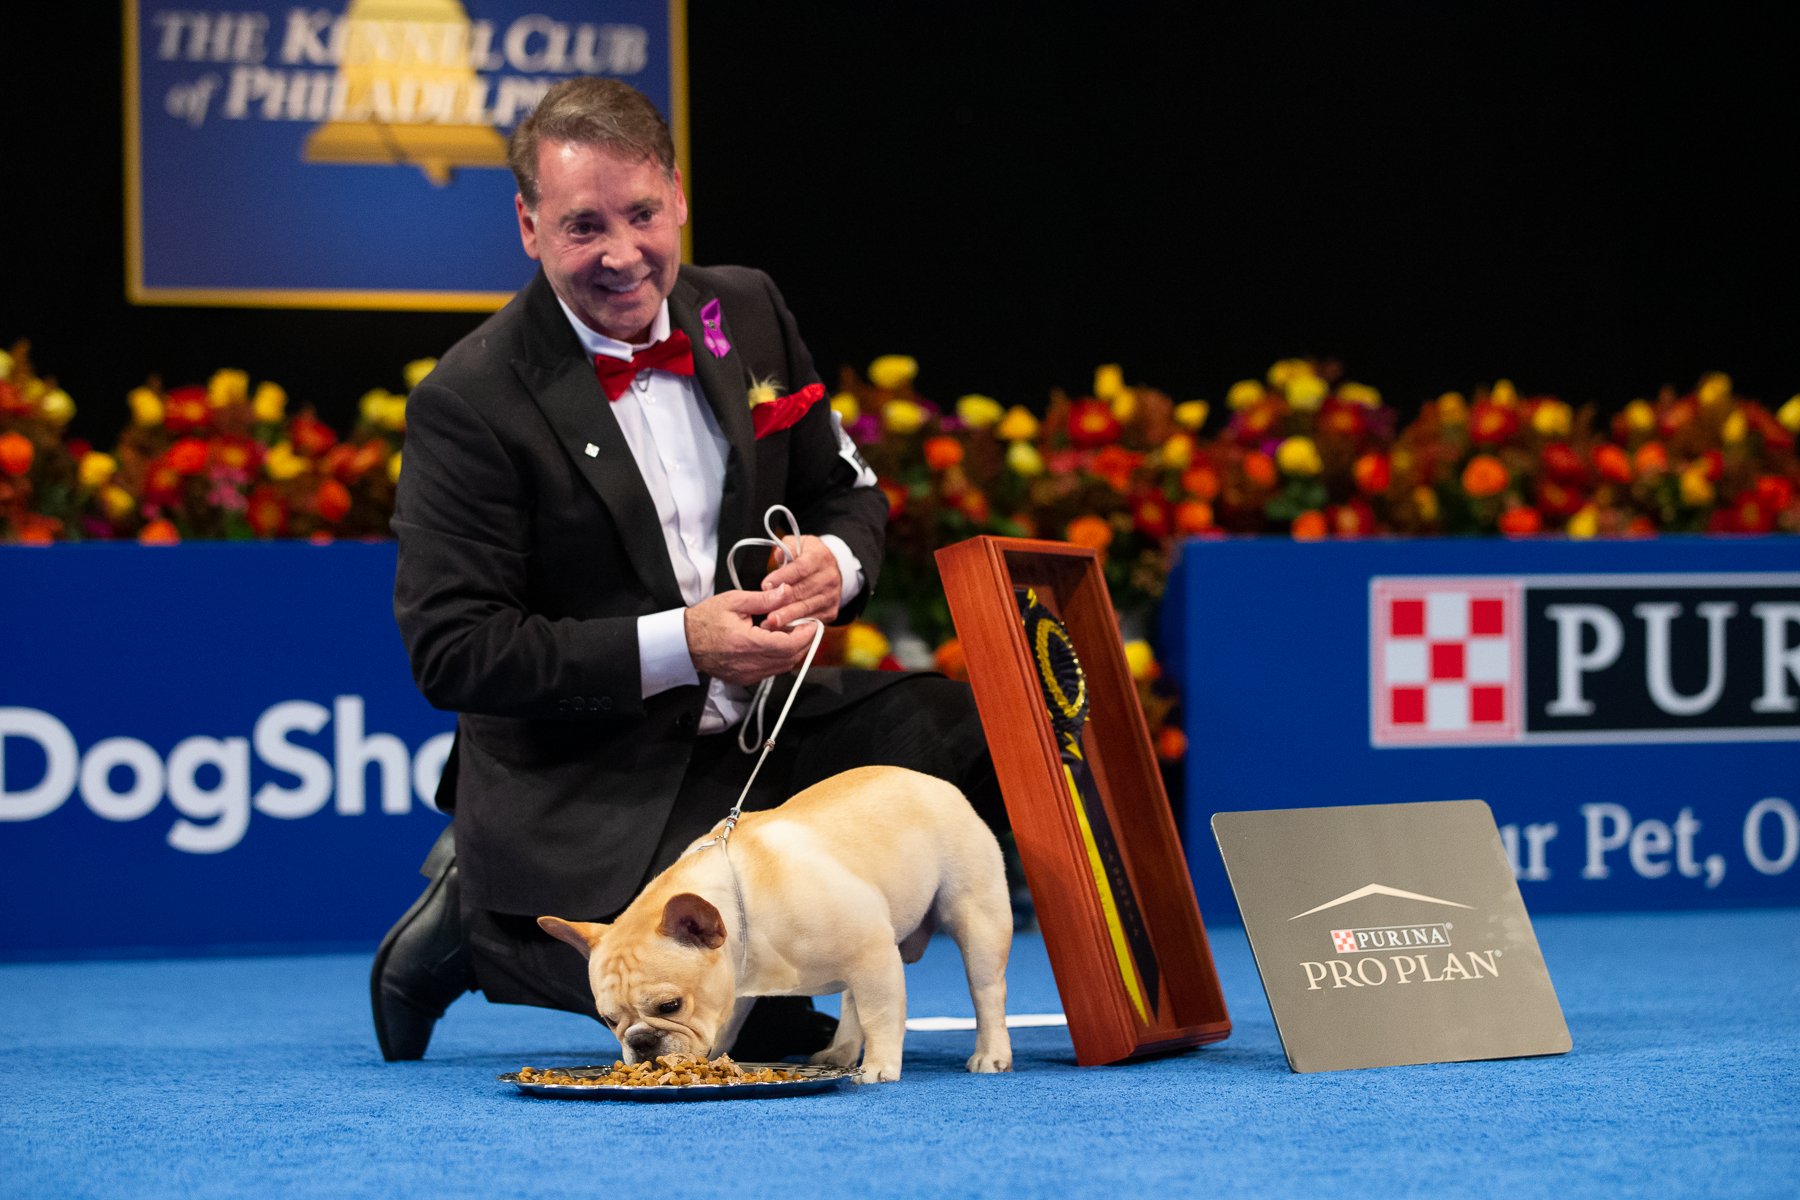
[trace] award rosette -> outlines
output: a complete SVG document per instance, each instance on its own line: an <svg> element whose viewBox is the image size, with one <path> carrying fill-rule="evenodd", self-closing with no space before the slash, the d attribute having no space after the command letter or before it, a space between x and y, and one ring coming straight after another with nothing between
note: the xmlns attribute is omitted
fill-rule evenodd
<svg viewBox="0 0 1800 1200"><path fill-rule="evenodd" d="M1089 712L1089 694L1081 664L1066 627L1037 597L1032 588L1015 588L1017 599L1051 723L1055 733L1069 802L1077 822L1105 920L1121 980L1140 1021L1148 1023L1158 1007L1159 972L1155 955L1113 828L1082 750L1081 735Z"/></svg>

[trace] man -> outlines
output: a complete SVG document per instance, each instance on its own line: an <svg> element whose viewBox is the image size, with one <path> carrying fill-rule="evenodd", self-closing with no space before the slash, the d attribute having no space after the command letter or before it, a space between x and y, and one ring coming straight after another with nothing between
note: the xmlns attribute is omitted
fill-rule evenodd
<svg viewBox="0 0 1800 1200"><path fill-rule="evenodd" d="M409 398L407 447L392 526L400 543L394 608L420 690L435 706L459 712L456 741L438 796L454 821L424 863L430 885L381 943L370 978L377 1039L387 1060L420 1058L445 1007L463 992L594 1015L581 957L536 928L539 913L609 920L661 869L730 809L755 761L736 747L752 684L796 669L816 628L798 620L848 621L865 603L879 572L886 501L816 385L811 359L773 282L753 269L682 267L678 247L688 210L668 128L645 98L617 81L583 78L555 86L511 138L520 239L542 270L507 306L449 351ZM746 806L764 807L849 766L892 762L952 779L992 818L999 797L967 687L944 679L893 673L812 671ZM821 1049L833 1023L805 1001L763 1000L732 1051L750 1061ZM732 587L726 553L781 503L798 519L791 560L766 573L764 549L738 555L744 590ZM764 384L785 395L753 419L750 391ZM791 679L768 702L772 722Z"/></svg>

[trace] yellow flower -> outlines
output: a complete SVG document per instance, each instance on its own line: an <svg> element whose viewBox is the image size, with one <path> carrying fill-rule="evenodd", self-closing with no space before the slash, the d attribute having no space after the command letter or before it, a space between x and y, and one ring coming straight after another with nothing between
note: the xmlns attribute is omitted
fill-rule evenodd
<svg viewBox="0 0 1800 1200"><path fill-rule="evenodd" d="M7 380L11 378L14 360L10 354L4 351L0 351L0 380Z"/></svg>
<svg viewBox="0 0 1800 1200"><path fill-rule="evenodd" d="M1185 432L1176 432L1164 444L1162 450L1162 461L1165 466L1177 470L1183 470L1191 464L1195 443L1193 437Z"/></svg>
<svg viewBox="0 0 1800 1200"><path fill-rule="evenodd" d="M1711 372L1702 377L1697 389L1698 398L1703 407L1712 407L1730 399L1733 391L1732 382L1727 374L1720 372Z"/></svg>
<svg viewBox="0 0 1800 1200"><path fill-rule="evenodd" d="M872 625L859 621L851 624L846 631L844 654L845 660L848 665L865 669L877 668L888 654L890 647L889 641L879 629Z"/></svg>
<svg viewBox="0 0 1800 1200"><path fill-rule="evenodd" d="M1628 428L1635 433L1646 433L1655 429L1657 423L1654 408L1644 400L1640 398L1632 400L1626 407L1623 414Z"/></svg>
<svg viewBox="0 0 1800 1200"><path fill-rule="evenodd" d="M1257 380L1245 379L1233 384L1227 394L1227 406L1233 410L1241 410L1254 406L1262 401L1264 394L1263 386Z"/></svg>
<svg viewBox="0 0 1800 1200"><path fill-rule="evenodd" d="M400 477L401 470L402 452L396 452L390 458L388 464L388 473L390 481L397 484Z"/></svg>
<svg viewBox="0 0 1800 1200"><path fill-rule="evenodd" d="M1310 412L1320 408L1329 391L1329 385L1316 375L1309 373L1296 375L1288 381L1285 393L1288 404L1297 411Z"/></svg>
<svg viewBox="0 0 1800 1200"><path fill-rule="evenodd" d="M1544 400L1535 406L1531 419L1533 428L1540 434L1547 437L1560 437L1568 435L1572 427L1572 411L1569 405L1559 400Z"/></svg>
<svg viewBox="0 0 1800 1200"><path fill-rule="evenodd" d="M1599 514L1595 505L1589 504L1583 507L1571 517L1567 523L1565 531L1569 537L1577 539L1591 539L1597 534L1599 525Z"/></svg>
<svg viewBox="0 0 1800 1200"><path fill-rule="evenodd" d="M832 397L830 404L831 408L839 417L841 422L848 424L854 423L860 415L860 409L854 394L847 392L840 392Z"/></svg>
<svg viewBox="0 0 1800 1200"><path fill-rule="evenodd" d="M1266 377L1270 387L1280 391L1285 391L1288 385L1295 379L1302 376L1315 374L1312 364L1302 359L1284 359L1273 364L1267 373Z"/></svg>
<svg viewBox="0 0 1800 1200"><path fill-rule="evenodd" d="M56 388L43 396L39 402L39 410L43 416L57 426L64 426L74 417L76 409L71 397L62 388Z"/></svg>
<svg viewBox="0 0 1800 1200"><path fill-rule="evenodd" d="M901 434L910 434L921 428L928 415L923 407L910 400L897 399L889 402L884 406L881 414L883 426L890 432Z"/></svg>
<svg viewBox="0 0 1800 1200"><path fill-rule="evenodd" d="M1352 381L1342 384L1337 391L1338 398L1346 403L1357 405L1372 409L1381 407L1381 394L1373 387Z"/></svg>
<svg viewBox="0 0 1800 1200"><path fill-rule="evenodd" d="M1093 397L1107 401L1124 388L1121 365L1115 364L1105 364L1096 369L1093 385Z"/></svg>
<svg viewBox="0 0 1800 1200"><path fill-rule="evenodd" d="M911 384L918 372L918 364L912 357L901 355L884 355L873 361L868 370L869 379L877 387L892 390L898 390Z"/></svg>
<svg viewBox="0 0 1800 1200"><path fill-rule="evenodd" d="M139 387L128 393L127 402L131 410L134 424L143 427L150 427L162 425L164 418L164 406L160 397L148 387Z"/></svg>
<svg viewBox="0 0 1800 1200"><path fill-rule="evenodd" d="M1461 393L1452 391L1442 394L1437 401L1437 409L1440 422L1448 426L1461 426L1466 424L1468 416L1467 401Z"/></svg>
<svg viewBox="0 0 1800 1200"><path fill-rule="evenodd" d="M283 441L271 448L266 455L264 463L265 473L272 479L279 481L292 479L308 470L308 461L296 453L289 442Z"/></svg>
<svg viewBox="0 0 1800 1200"><path fill-rule="evenodd" d="M778 391L773 381L753 381L748 390L748 404L752 407L772 402L778 398Z"/></svg>
<svg viewBox="0 0 1800 1200"><path fill-rule="evenodd" d="M1310 438L1296 436L1285 439L1278 447L1276 453L1277 464L1284 474L1303 477L1315 475L1323 468L1318 450Z"/></svg>
<svg viewBox="0 0 1800 1200"><path fill-rule="evenodd" d="M1800 433L1800 393L1791 398L1778 410L1777 418L1781 425L1790 432Z"/></svg>
<svg viewBox="0 0 1800 1200"><path fill-rule="evenodd" d="M1011 441L1029 440L1035 438L1039 431L1039 422L1031 412L1022 406L1015 405L1008 410L997 426L995 434L1004 440ZM1797 397L1795 407L1800 411L1800 397Z"/></svg>
<svg viewBox="0 0 1800 1200"><path fill-rule="evenodd" d="M1121 422L1128 422L1135 416L1138 406L1137 394L1134 389L1120 388L1112 394L1109 403L1114 417Z"/></svg>
<svg viewBox="0 0 1800 1200"><path fill-rule="evenodd" d="M1173 416L1177 424L1190 431L1198 431L1204 424L1210 412L1208 403L1203 400L1192 400L1176 405Z"/></svg>
<svg viewBox="0 0 1800 1200"><path fill-rule="evenodd" d="M961 397L956 404L956 412L958 417L968 428L985 429L997 423L1004 411L1001 405L990 397L979 394L971 394Z"/></svg>
<svg viewBox="0 0 1800 1200"><path fill-rule="evenodd" d="M1033 478L1043 473L1045 465L1040 453L1027 439L1010 443L1006 457L1007 466L1016 474L1024 478Z"/></svg>
<svg viewBox="0 0 1800 1200"><path fill-rule="evenodd" d="M1151 681L1155 676L1156 661L1153 649L1146 640L1133 640L1125 643L1124 650L1129 671L1133 679L1142 682Z"/></svg>
<svg viewBox="0 0 1800 1200"><path fill-rule="evenodd" d="M251 408L256 421L267 424L277 423L284 418L287 399L284 389L272 382L266 381L258 385L251 401Z"/></svg>
<svg viewBox="0 0 1800 1200"><path fill-rule="evenodd" d="M1438 498L1434 490L1428 486L1420 485L1414 488L1411 494L1413 504L1421 519L1428 522L1436 519L1439 512Z"/></svg>
<svg viewBox="0 0 1800 1200"><path fill-rule="evenodd" d="M107 485L99 494L100 501L109 518L116 521L121 520L133 512L135 505L135 500L129 492L117 485Z"/></svg>
<svg viewBox="0 0 1800 1200"><path fill-rule="evenodd" d="M98 452L90 452L82 457L78 467L78 476L81 486L96 490L105 485L111 480L117 469L117 461L112 456Z"/></svg>
<svg viewBox="0 0 1800 1200"><path fill-rule="evenodd" d="M1510 407L1518 404L1518 394L1514 384L1510 380L1502 379L1494 384L1489 396L1493 403L1501 407Z"/></svg>
<svg viewBox="0 0 1800 1200"><path fill-rule="evenodd" d="M399 431L405 429L405 417L406 397L378 388L366 393L361 400L360 411L364 422L389 431Z"/></svg>
<svg viewBox="0 0 1800 1200"><path fill-rule="evenodd" d="M1715 490L1712 483L1706 476L1706 467L1704 463L1693 463L1680 472L1679 489L1682 501L1691 507L1701 507L1711 504L1715 498Z"/></svg>
<svg viewBox="0 0 1800 1200"><path fill-rule="evenodd" d="M214 373L208 384L208 401L216 409L243 402L248 398L249 377L245 371L234 369L223 369Z"/></svg>
<svg viewBox="0 0 1800 1200"><path fill-rule="evenodd" d="M403 376L409 391L417 387L422 380L437 366L437 360L433 358L423 358L407 363L403 369Z"/></svg>
<svg viewBox="0 0 1800 1200"><path fill-rule="evenodd" d="M1747 433L1747 420L1742 410L1733 410L1722 423L1720 435L1723 442L1728 445L1736 445L1743 442Z"/></svg>

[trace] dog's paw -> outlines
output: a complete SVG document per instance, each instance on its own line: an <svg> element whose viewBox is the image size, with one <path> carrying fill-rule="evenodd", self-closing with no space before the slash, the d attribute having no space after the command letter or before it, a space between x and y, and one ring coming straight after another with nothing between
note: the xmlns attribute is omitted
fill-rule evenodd
<svg viewBox="0 0 1800 1200"><path fill-rule="evenodd" d="M978 1052L967 1060L967 1070L974 1073L999 1073L1010 1072L1012 1068L1012 1059L1010 1054L985 1054Z"/></svg>
<svg viewBox="0 0 1800 1200"><path fill-rule="evenodd" d="M861 1047L828 1047L810 1056L808 1060L809 1064L818 1066L847 1067L854 1065L861 1052Z"/></svg>
<svg viewBox="0 0 1800 1200"><path fill-rule="evenodd" d="M856 1081L863 1084L892 1082L900 1080L901 1075L900 1063L885 1064L875 1063L865 1060Z"/></svg>

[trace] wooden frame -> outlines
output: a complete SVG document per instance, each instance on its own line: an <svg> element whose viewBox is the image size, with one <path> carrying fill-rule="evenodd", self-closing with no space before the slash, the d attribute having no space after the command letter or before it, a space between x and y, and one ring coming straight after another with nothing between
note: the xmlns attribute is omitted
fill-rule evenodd
<svg viewBox="0 0 1800 1200"><path fill-rule="evenodd" d="M1109 594L1094 551L1062 543L982 536L936 551L937 563L1068 1022L1078 1064L1097 1065L1221 1040L1230 1034L1230 1022L1181 845L1128 667ZM1147 1005L1124 955L1116 916L1097 881L1086 818L1077 813L1015 592L1026 586L1061 620L1081 662L1091 703L1080 745L1118 847L1154 958L1155 987Z"/></svg>

